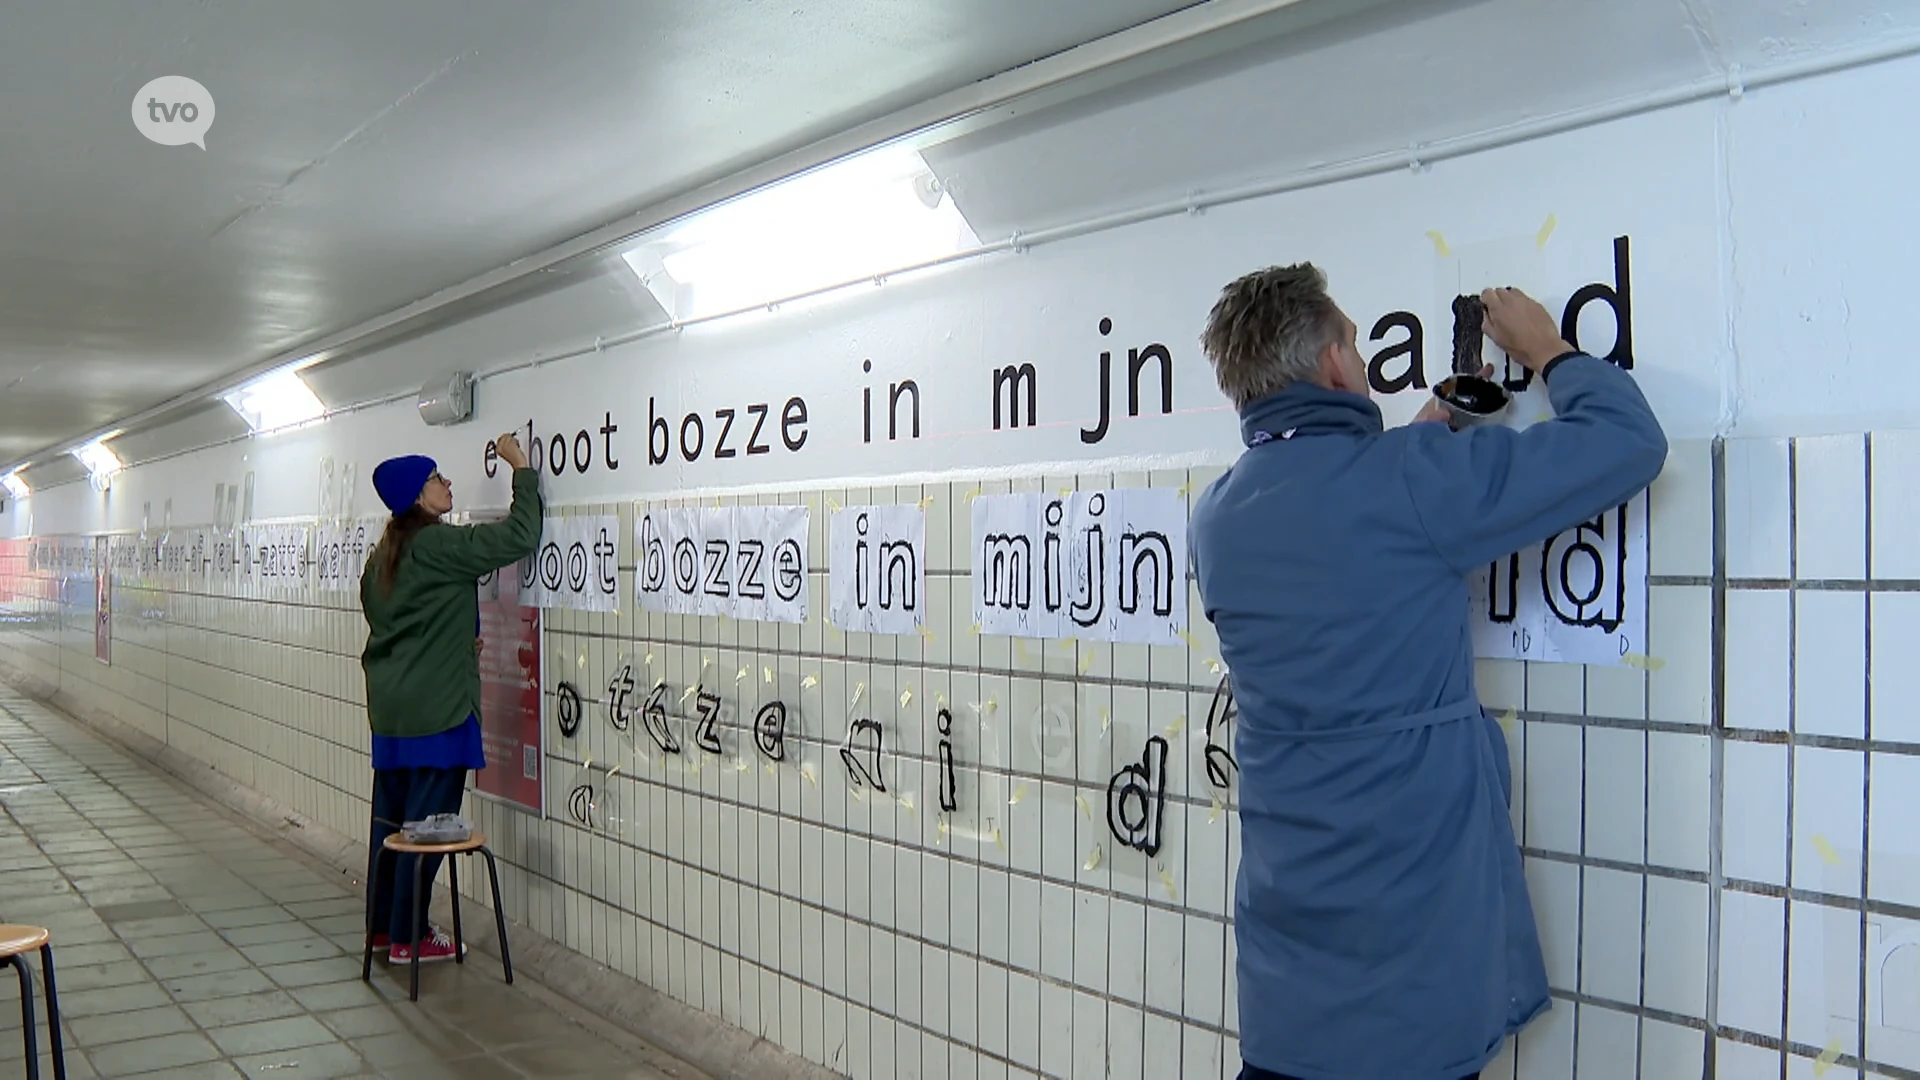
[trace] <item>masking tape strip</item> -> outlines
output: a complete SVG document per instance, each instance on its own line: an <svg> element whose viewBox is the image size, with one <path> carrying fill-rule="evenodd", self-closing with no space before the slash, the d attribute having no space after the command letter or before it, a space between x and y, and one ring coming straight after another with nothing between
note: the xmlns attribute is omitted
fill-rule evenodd
<svg viewBox="0 0 1920 1080"><path fill-rule="evenodd" d="M1452 253L1443 235L1437 230L1427 230L1425 234L1432 242L1438 255L1442 257L1450 257Z"/></svg>
<svg viewBox="0 0 1920 1080"><path fill-rule="evenodd" d="M1557 226L1557 216L1550 212L1536 235L1536 248L1543 250Z"/></svg>
<svg viewBox="0 0 1920 1080"><path fill-rule="evenodd" d="M1666 666L1666 660L1641 653L1628 653L1621 656L1621 662L1627 666L1650 672L1657 672Z"/></svg>
<svg viewBox="0 0 1920 1080"><path fill-rule="evenodd" d="M1100 865L1103 855L1103 847L1097 843L1091 850L1083 864L1083 870L1090 871L1094 870Z"/></svg>

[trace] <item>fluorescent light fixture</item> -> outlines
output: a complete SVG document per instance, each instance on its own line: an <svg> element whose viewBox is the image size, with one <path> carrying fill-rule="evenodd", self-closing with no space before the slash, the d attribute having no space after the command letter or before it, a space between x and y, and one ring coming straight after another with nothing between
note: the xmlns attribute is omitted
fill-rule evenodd
<svg viewBox="0 0 1920 1080"><path fill-rule="evenodd" d="M917 151L895 147L869 151L697 213L647 236L622 256L672 318L684 321L765 305L822 289L925 264L978 246L978 238Z"/></svg>
<svg viewBox="0 0 1920 1080"><path fill-rule="evenodd" d="M325 407L293 369L289 368L267 375L223 396L223 400L243 418L253 432L268 431L311 421L324 415Z"/></svg>
<svg viewBox="0 0 1920 1080"><path fill-rule="evenodd" d="M106 446L103 438L68 451L87 469L93 487L97 490L105 491L112 476L122 469L123 463L112 450Z"/></svg>
<svg viewBox="0 0 1920 1080"><path fill-rule="evenodd" d="M0 484L14 499L23 499L31 495L31 489L16 470L0 477Z"/></svg>

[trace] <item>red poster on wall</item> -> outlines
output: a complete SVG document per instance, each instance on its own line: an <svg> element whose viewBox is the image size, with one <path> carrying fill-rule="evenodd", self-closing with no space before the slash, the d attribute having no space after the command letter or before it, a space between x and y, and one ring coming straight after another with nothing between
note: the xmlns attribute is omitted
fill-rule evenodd
<svg viewBox="0 0 1920 1080"><path fill-rule="evenodd" d="M487 768L475 774L476 790L544 816L544 745L541 703L541 642L540 609L518 606L519 576L510 570L489 575L479 582L482 698L481 719Z"/></svg>

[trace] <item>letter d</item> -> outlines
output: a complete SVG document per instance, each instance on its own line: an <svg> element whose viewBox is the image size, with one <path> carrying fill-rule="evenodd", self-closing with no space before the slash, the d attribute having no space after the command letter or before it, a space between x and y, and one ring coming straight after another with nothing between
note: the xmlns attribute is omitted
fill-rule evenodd
<svg viewBox="0 0 1920 1080"><path fill-rule="evenodd" d="M1588 304L1596 300L1603 301L1612 309L1616 323L1616 334L1613 348L1602 358L1626 371L1633 369L1629 257L1629 239L1626 235L1614 238L1613 247L1615 285L1611 287L1603 283L1592 283L1580 289L1569 300L1561 323L1562 337L1576 348L1580 347L1577 335L1580 311Z"/></svg>

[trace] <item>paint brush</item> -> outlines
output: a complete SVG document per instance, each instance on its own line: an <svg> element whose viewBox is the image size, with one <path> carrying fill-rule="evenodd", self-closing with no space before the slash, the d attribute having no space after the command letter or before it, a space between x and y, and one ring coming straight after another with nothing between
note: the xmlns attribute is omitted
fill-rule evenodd
<svg viewBox="0 0 1920 1080"><path fill-rule="evenodd" d="M1464 294L1456 297L1452 305L1454 328L1452 374L1434 387L1432 391L1448 410L1451 426L1456 429L1494 422L1505 412L1512 398L1504 386L1479 374L1484 368L1483 356L1485 307L1478 295Z"/></svg>

